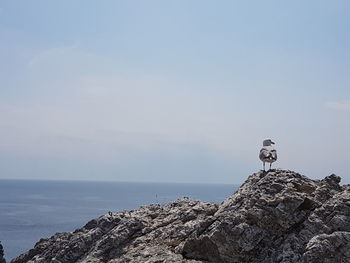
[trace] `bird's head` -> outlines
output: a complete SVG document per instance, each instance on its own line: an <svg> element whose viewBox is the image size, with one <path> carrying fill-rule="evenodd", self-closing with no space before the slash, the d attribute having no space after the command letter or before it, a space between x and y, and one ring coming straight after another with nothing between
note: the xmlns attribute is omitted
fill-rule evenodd
<svg viewBox="0 0 350 263"><path fill-rule="evenodd" d="M272 144L276 144L270 139L267 139L263 141L263 146L271 146Z"/></svg>

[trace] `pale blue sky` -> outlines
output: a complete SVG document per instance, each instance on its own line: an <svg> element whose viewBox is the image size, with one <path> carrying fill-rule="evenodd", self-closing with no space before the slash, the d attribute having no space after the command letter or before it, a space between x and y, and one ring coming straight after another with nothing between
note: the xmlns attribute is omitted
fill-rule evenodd
<svg viewBox="0 0 350 263"><path fill-rule="evenodd" d="M332 172L342 176L345 183L350 183L350 73L350 2L346 0L324 1L163 1L0 1L0 178L14 178L169 182L240 183L251 173L261 168L258 154L263 138L275 139L279 157L276 167L294 170L314 178L322 178Z"/></svg>

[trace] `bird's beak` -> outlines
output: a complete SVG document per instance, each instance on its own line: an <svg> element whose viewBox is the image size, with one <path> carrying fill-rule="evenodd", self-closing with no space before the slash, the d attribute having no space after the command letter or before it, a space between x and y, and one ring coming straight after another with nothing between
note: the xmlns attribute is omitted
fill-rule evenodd
<svg viewBox="0 0 350 263"><path fill-rule="evenodd" d="M271 141L272 144L274 144L276 143Z"/></svg>

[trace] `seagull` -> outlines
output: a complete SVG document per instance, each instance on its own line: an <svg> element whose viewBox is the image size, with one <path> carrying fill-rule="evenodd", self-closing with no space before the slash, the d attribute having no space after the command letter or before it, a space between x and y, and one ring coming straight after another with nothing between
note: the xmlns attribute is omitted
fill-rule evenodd
<svg viewBox="0 0 350 263"><path fill-rule="evenodd" d="M276 150L270 145L275 144L275 143L269 139L267 139L263 141L263 146L261 150L260 151L259 157L260 159L263 163L263 168L265 172L265 162L269 163L270 164L270 168L268 169L271 169L271 164L277 160L277 154Z"/></svg>

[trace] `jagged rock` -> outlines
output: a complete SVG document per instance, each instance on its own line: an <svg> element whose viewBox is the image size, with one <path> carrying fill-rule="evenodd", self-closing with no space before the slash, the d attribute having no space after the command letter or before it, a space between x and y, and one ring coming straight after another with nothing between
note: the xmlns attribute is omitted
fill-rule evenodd
<svg viewBox="0 0 350 263"><path fill-rule="evenodd" d="M157 205L144 206L136 210L109 214L100 217L89 222L82 228L72 233L59 233L48 239L41 239L33 249L13 260L12 263L42 263L46 262L61 263L122 263L126 262L149 263L157 262L174 263L202 262L221 263L314 263L318 262L331 263L350 263L350 186L339 186L340 177L332 175L322 180L312 180L295 172L282 170L273 170L269 172L259 172L251 175L241 187L218 207L216 204L184 199L178 200L165 206Z"/></svg>
<svg viewBox="0 0 350 263"><path fill-rule="evenodd" d="M0 263L6 263L6 261L4 257L4 250L2 245L0 241Z"/></svg>
<svg viewBox="0 0 350 263"><path fill-rule="evenodd" d="M208 227L201 222L207 222L217 210L217 205L215 204L185 199L181 199L164 206L158 205L145 206L133 211L126 211L104 215L87 223L83 228L77 230L72 233L59 233L48 239L42 239L36 244L34 248L11 261L14 263L45 263L49 262L56 263L67 263L80 262L93 263L102 262L116 263L127 262L145 262L149 263L162 262L172 263L179 262L199 262L197 261L184 259L181 254L175 252L175 248L189 236L193 230Z"/></svg>
<svg viewBox="0 0 350 263"><path fill-rule="evenodd" d="M261 172L251 175L236 193L223 202L214 216L215 220L204 232L196 232L183 244L182 253L186 258L216 262L231 263L260 263L277 262L281 263L298 262L308 263L315 262L350 262L349 242L350 220L350 195L348 187L340 187L340 177L332 175L320 181L314 180L290 171L277 170L267 173Z"/></svg>

